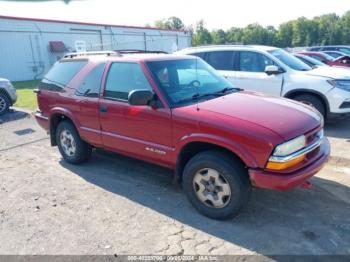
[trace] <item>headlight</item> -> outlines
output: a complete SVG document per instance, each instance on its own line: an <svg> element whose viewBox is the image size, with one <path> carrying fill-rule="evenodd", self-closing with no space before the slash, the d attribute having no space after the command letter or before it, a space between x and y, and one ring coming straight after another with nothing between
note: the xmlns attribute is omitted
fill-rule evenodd
<svg viewBox="0 0 350 262"><path fill-rule="evenodd" d="M276 147L272 155L267 163L266 168L271 170L275 170L277 171L287 169L291 167L296 165L301 162L305 160L305 155L297 156L299 157L291 158L290 160L282 161L277 160L274 158L283 157L287 157L292 154L300 150L305 147L306 143L306 139L304 135L298 137L288 141Z"/></svg>
<svg viewBox="0 0 350 262"><path fill-rule="evenodd" d="M305 147L306 143L306 139L304 135L298 137L288 141L276 147L273 153L273 156L287 156Z"/></svg>
<svg viewBox="0 0 350 262"><path fill-rule="evenodd" d="M346 91L349 91L350 93L350 80L328 80L326 81L334 87L342 89Z"/></svg>

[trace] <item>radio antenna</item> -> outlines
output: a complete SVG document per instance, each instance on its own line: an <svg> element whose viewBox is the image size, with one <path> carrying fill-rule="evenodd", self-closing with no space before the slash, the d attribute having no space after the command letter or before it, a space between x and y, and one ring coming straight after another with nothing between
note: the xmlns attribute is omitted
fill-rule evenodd
<svg viewBox="0 0 350 262"><path fill-rule="evenodd" d="M196 69L195 68L196 78L197 83L198 81L198 64L197 60L198 62L198 57L196 57L195 60L196 61L195 65ZM195 84L196 91L199 97L200 94L199 93L198 87L199 89L199 85ZM199 101L197 98L196 106L196 110L199 111Z"/></svg>

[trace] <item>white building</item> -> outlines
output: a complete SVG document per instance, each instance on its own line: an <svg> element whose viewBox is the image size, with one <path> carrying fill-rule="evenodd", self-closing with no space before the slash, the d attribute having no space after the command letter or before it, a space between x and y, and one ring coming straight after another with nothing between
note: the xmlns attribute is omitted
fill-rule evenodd
<svg viewBox="0 0 350 262"><path fill-rule="evenodd" d="M18 81L38 79L42 78L50 67L67 52L74 52L79 47L84 48L88 51L93 50L140 50L172 52L187 47L191 46L191 34L185 31L157 29L153 28L99 24L39 19L0 16L0 77L7 78L13 81Z"/></svg>

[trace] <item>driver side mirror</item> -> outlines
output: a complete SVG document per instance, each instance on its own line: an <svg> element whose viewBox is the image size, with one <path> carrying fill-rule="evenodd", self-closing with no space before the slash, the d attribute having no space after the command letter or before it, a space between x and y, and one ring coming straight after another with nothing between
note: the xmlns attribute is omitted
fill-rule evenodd
<svg viewBox="0 0 350 262"><path fill-rule="evenodd" d="M129 92L128 98L128 102L130 105L139 106L144 106L149 105L154 98L154 93L150 90L133 90Z"/></svg>
<svg viewBox="0 0 350 262"><path fill-rule="evenodd" d="M270 66L266 66L265 71L266 74L269 75L274 75L279 74L283 72L278 66L272 65L268 65Z"/></svg>

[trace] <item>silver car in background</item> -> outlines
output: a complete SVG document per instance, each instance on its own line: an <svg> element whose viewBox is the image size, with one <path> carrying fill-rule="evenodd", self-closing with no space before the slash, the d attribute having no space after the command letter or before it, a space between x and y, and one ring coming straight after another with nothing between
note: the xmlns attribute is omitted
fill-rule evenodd
<svg viewBox="0 0 350 262"><path fill-rule="evenodd" d="M0 115L2 115L8 112L10 106L12 106L16 101L17 97L16 90L8 79L0 78Z"/></svg>

